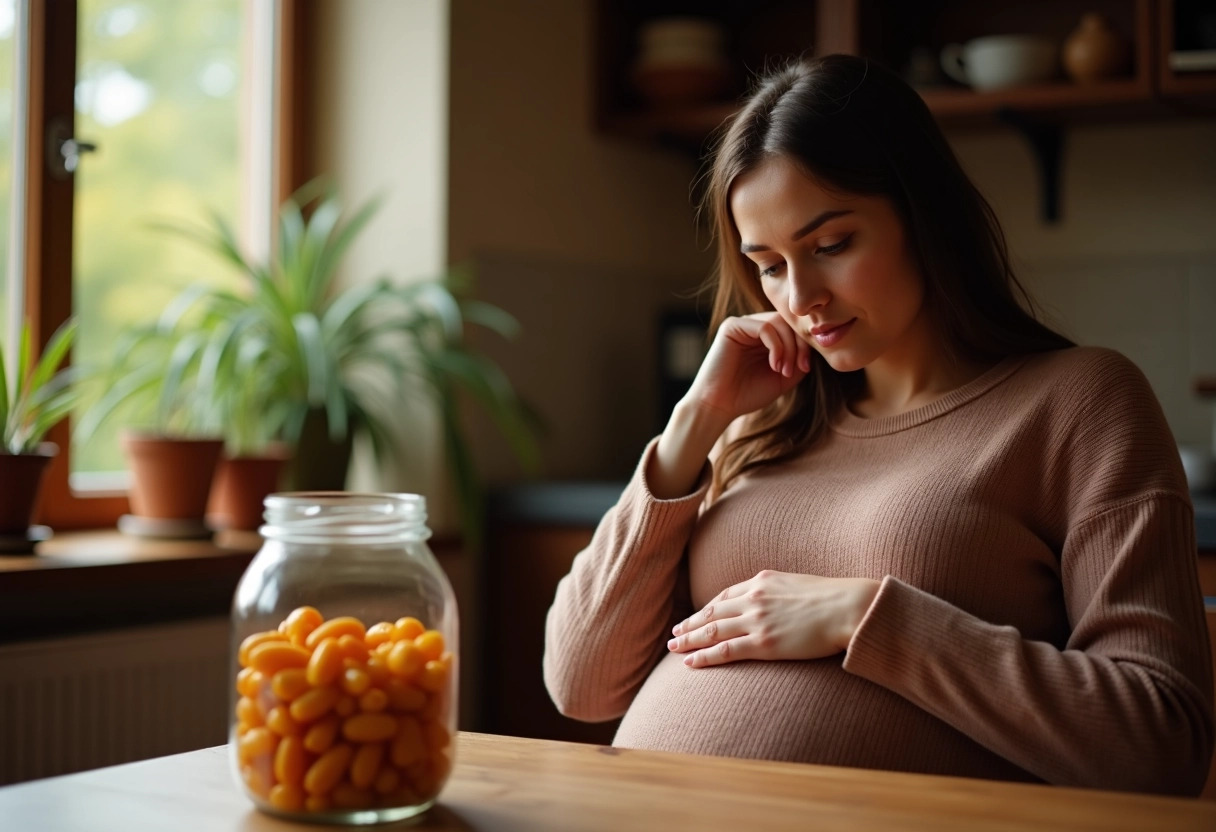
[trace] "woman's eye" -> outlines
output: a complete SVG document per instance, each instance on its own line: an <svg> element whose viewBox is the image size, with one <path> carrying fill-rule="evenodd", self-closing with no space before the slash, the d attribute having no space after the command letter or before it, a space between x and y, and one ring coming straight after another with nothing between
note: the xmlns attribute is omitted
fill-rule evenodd
<svg viewBox="0 0 1216 832"><path fill-rule="evenodd" d="M779 263L769 267L760 269L759 274L760 278L774 276L780 268L782 264Z"/></svg>
<svg viewBox="0 0 1216 832"><path fill-rule="evenodd" d="M852 234L837 243L829 246L824 246L820 247L816 250L816 254L833 255L837 254L845 250L851 242Z"/></svg>

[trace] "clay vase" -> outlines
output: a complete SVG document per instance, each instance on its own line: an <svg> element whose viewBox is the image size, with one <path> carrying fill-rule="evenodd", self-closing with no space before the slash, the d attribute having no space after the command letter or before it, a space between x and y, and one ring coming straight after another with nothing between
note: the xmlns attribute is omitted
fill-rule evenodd
<svg viewBox="0 0 1216 832"><path fill-rule="evenodd" d="M1112 29L1108 21L1099 13L1084 14L1078 26L1066 39L1061 60L1068 75L1078 84L1092 84L1126 73L1130 55L1126 40Z"/></svg>
<svg viewBox="0 0 1216 832"><path fill-rule="evenodd" d="M221 439L180 439L124 431L121 441L132 475L130 501L133 515L151 520L188 521L201 528L216 468L223 446ZM148 536L157 536L152 529L155 523L148 523Z"/></svg>
<svg viewBox="0 0 1216 832"><path fill-rule="evenodd" d="M261 456L221 457L212 488L207 511L207 521L214 529L256 531L262 523L264 499L270 494L279 490L279 483L289 456L286 446L269 448Z"/></svg>
<svg viewBox="0 0 1216 832"><path fill-rule="evenodd" d="M54 443L42 443L33 453L14 455L0 452L0 553L32 553L36 542L49 536L49 528L33 526L33 516L37 506L41 483L47 467L59 450Z"/></svg>

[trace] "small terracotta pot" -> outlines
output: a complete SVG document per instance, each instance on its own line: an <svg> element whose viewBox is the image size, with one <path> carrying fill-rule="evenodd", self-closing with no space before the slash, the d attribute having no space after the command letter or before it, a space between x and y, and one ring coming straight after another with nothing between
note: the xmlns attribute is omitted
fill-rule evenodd
<svg viewBox="0 0 1216 832"><path fill-rule="evenodd" d="M216 468L223 446L221 439L182 439L124 431L121 440L133 477L129 498L133 515L147 518L203 521Z"/></svg>
<svg viewBox="0 0 1216 832"><path fill-rule="evenodd" d="M32 524L44 473L50 462L58 452L58 447L53 443L42 443L35 452L21 455L0 454L0 536L24 536Z"/></svg>
<svg viewBox="0 0 1216 832"><path fill-rule="evenodd" d="M230 458L225 456L220 459L207 508L207 519L210 525L217 529L257 530L262 521L264 499L270 494L278 491L281 477L290 455L286 446L269 448L263 455Z"/></svg>

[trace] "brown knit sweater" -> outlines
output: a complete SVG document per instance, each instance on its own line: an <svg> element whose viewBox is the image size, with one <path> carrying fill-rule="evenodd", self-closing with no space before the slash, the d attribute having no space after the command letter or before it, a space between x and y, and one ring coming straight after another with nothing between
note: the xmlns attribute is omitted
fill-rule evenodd
<svg viewBox="0 0 1216 832"><path fill-rule="evenodd" d="M1173 438L1148 382L1130 361L1109 349L1077 348L1009 360L926 406L893 417L866 419L842 411L825 438L795 460L740 477L706 510L709 464L693 494L673 501L653 498L643 475L657 440L650 443L629 485L559 586L547 622L544 680L561 712L595 722L625 715L614 742L616 746L1179 794L1200 792L1213 749L1212 670L1196 565L1193 511ZM746 661L693 670L665 648L671 627L729 586L765 570L881 580L881 589L843 655L809 661Z"/></svg>

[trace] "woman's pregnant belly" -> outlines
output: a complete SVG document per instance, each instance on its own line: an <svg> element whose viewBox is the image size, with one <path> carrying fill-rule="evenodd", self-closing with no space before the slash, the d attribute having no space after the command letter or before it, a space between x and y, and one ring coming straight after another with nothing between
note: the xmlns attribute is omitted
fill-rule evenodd
<svg viewBox="0 0 1216 832"><path fill-rule="evenodd" d="M1016 780L1037 780L1032 775L1004 760L895 693L842 670L842 656L812 661L748 661L694 670L683 665L683 655L670 654L663 657L640 690L623 719L612 745L620 747Z"/></svg>

